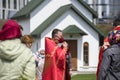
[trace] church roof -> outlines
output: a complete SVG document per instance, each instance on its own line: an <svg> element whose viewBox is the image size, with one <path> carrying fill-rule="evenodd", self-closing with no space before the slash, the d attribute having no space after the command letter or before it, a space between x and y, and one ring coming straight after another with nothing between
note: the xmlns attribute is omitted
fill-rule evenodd
<svg viewBox="0 0 120 80"><path fill-rule="evenodd" d="M65 34L78 34L83 35L87 35L87 32L86 34L83 30L79 29L76 25L71 25L69 26L62 31L64 35Z"/></svg>
<svg viewBox="0 0 120 80"><path fill-rule="evenodd" d="M28 4L19 11L12 17L13 19L16 18L25 16L28 17L33 10L37 7L43 2L45 1L43 0L31 0ZM82 0L76 0L79 2L87 9L89 10L87 11L90 11L93 15L94 19L95 18L98 16L96 12L91 8L90 8L88 4L87 4Z"/></svg>
<svg viewBox="0 0 120 80"><path fill-rule="evenodd" d="M77 12L75 13L79 16L88 24L99 34L102 36L104 36L104 34L93 24L95 23L93 23L86 18L78 9L77 11L77 7L76 9L72 4L68 4L70 5L66 5L61 7L55 12L46 20L41 24L40 23L39 27L36 28L32 33L32 34L41 33L48 27L50 26L48 25L50 25L57 19L65 12L70 9L71 9L75 12Z"/></svg>
<svg viewBox="0 0 120 80"><path fill-rule="evenodd" d="M69 4L61 7L50 16L41 24L32 32L33 35L37 33L42 33L48 26L49 28L50 23L51 24L57 19L65 12L70 9L71 9L79 15L77 16L79 16L88 24L100 35L103 36L105 35L94 25L94 23L87 19L87 17L83 15L80 11L81 10L78 10L73 4ZM44 0L33 0L31 1L24 7L19 11L11 18L15 19L21 17L28 17L32 11L40 5ZM83 1L81 0L76 0L79 2L87 9L89 9L87 10L93 14L93 17L97 17L97 13L91 8Z"/></svg>
<svg viewBox="0 0 120 80"><path fill-rule="evenodd" d="M25 16L28 17L32 11L44 1L45 0L31 0L28 4L15 14L12 18L12 19Z"/></svg>

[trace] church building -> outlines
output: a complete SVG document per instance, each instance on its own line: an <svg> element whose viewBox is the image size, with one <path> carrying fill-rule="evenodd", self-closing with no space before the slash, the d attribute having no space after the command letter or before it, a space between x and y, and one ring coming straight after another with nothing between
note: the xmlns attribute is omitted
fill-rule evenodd
<svg viewBox="0 0 120 80"><path fill-rule="evenodd" d="M39 50L40 49L44 49L45 43L44 44L45 37L51 37L51 33L53 29L57 28L63 31L63 36L70 46L70 50L72 57L72 69L78 71L96 71L97 66L98 62L99 46L102 44L100 43L104 36L102 32L95 26L97 15L98 14L83 1L81 0L31 0L28 4L15 14L12 18L12 19L16 19L23 28L23 35L26 34L30 34L35 38L35 42L32 47L32 51L35 52Z"/></svg>

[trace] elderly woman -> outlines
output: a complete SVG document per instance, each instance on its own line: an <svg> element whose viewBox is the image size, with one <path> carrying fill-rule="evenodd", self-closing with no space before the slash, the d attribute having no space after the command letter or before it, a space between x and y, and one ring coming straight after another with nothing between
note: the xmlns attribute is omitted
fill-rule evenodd
<svg viewBox="0 0 120 80"><path fill-rule="evenodd" d="M108 40L111 46L107 49L105 50L103 54L103 58L102 63L100 67L100 71L98 76L98 80L120 80L120 30L115 30L111 31L108 35Z"/></svg>
<svg viewBox="0 0 120 80"><path fill-rule="evenodd" d="M36 74L35 61L34 57L31 51L25 44L21 43L20 37L21 39L21 33L20 28L17 22L13 20L7 20L3 26L1 31L0 32L0 80L35 80L36 75L34 74Z"/></svg>

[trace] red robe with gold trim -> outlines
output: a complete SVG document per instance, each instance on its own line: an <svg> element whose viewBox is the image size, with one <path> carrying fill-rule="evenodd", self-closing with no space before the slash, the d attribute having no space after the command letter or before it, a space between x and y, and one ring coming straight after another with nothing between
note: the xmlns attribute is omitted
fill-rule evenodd
<svg viewBox="0 0 120 80"><path fill-rule="evenodd" d="M46 37L45 40L45 54L46 52L45 57L45 62L42 76L42 80L64 80L65 76L64 78L65 70L65 62L66 58L65 57L66 49L58 46L51 38Z"/></svg>

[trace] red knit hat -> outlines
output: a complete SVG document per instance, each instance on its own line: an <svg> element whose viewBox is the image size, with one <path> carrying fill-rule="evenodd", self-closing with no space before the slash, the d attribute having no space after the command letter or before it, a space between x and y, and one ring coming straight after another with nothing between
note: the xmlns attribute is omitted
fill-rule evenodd
<svg viewBox="0 0 120 80"><path fill-rule="evenodd" d="M17 38L20 38L21 37L21 33L19 25L15 20L7 20L3 26L1 31L0 32L0 40L3 40L1 41L6 40Z"/></svg>

